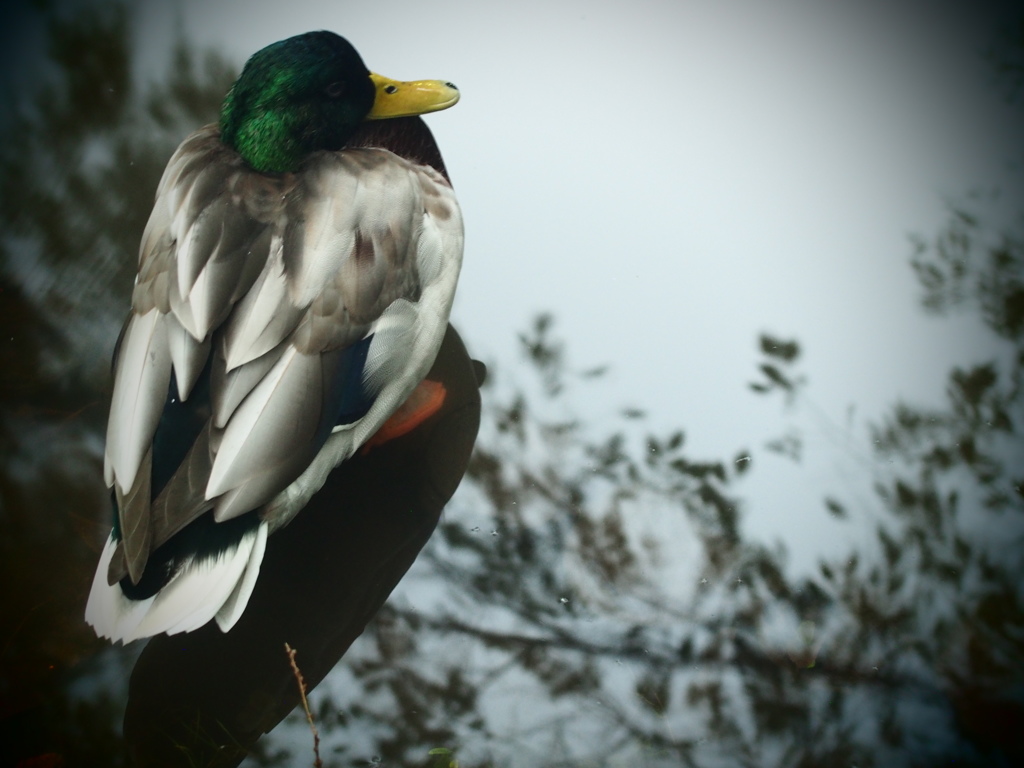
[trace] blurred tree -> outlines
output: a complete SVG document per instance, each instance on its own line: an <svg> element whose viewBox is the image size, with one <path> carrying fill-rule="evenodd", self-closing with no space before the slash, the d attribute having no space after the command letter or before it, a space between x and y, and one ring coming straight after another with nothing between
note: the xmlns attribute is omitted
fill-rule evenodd
<svg viewBox="0 0 1024 768"><path fill-rule="evenodd" d="M96 755L111 754L111 744L86 746L106 733L112 741L115 723L96 714L117 712L109 703L75 704L52 696L60 674L100 645L82 620L86 594L110 513L102 482L100 452L106 408L110 354L130 296L139 238L151 207L152 195L168 156L185 133L216 118L219 102L233 78L232 69L217 55L198 56L179 40L165 79L139 85L133 71L128 12L119 4L84 4L66 16L44 4L47 48L42 70L2 73L11 101L0 144L0 467L0 589L5 597L0 626L3 668L0 742L12 744L7 732L26 733L26 714L45 701L51 718L67 718L67 758L75 764L116 764Z"/></svg>

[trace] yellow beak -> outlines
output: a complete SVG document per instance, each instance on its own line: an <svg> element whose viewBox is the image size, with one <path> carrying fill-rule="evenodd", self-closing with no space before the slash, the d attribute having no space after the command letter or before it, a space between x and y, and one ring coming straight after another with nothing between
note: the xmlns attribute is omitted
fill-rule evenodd
<svg viewBox="0 0 1024 768"><path fill-rule="evenodd" d="M443 110L457 103L460 97L459 91L452 83L436 80L425 80L405 82L393 80L371 72L370 77L376 88L375 101L367 119L371 120L418 115Z"/></svg>

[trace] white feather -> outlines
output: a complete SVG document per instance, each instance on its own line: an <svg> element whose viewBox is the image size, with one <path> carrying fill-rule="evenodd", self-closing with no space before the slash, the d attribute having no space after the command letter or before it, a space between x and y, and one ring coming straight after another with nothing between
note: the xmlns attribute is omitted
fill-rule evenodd
<svg viewBox="0 0 1024 768"><path fill-rule="evenodd" d="M359 200L360 179L347 174L318 174L310 179L309 196L304 200L302 228L304 232L301 254L289 254L296 266L296 272L290 286L292 302L299 306L307 306L320 294L328 280L332 279L338 268L340 260L347 257L354 249L357 218L353 217ZM338 206L338 200L349 202L348 206Z"/></svg>
<svg viewBox="0 0 1024 768"><path fill-rule="evenodd" d="M256 540L250 554L249 560L242 578L237 584L231 595L216 614L215 618L222 632L228 632L238 620L244 611L252 594L260 569L264 555L268 534L268 524L262 523L258 528Z"/></svg>
<svg viewBox="0 0 1024 768"><path fill-rule="evenodd" d="M188 331L171 317L166 317L164 321L167 326L167 336L169 351L175 373L179 395L183 401L187 399L206 361L209 348L209 338L204 342L197 342Z"/></svg>
<svg viewBox="0 0 1024 768"><path fill-rule="evenodd" d="M297 320L298 314L289 299L282 258L280 237L275 235L267 263L251 289L235 308L226 330L226 343L225 354L228 371L261 356L279 344L294 327L293 322L288 322L289 312L292 319Z"/></svg>
<svg viewBox="0 0 1024 768"><path fill-rule="evenodd" d="M138 469L160 417L170 377L171 361L167 345L165 324L158 310L154 308L144 315L133 317L125 334L116 370L108 427L106 449L116 481L125 493L132 487Z"/></svg>
<svg viewBox="0 0 1024 768"><path fill-rule="evenodd" d="M273 461L271 457L276 447L272 441L254 441L254 434L258 437L264 433L269 425L286 430L300 430L309 420L307 411L302 408L302 400L295 396L295 392L320 385L319 374L320 357L302 355L293 347L288 347L271 370L244 400L231 416L221 438L210 474L205 494L207 499L212 499L238 486L246 479ZM314 429L320 411L316 411L308 428L310 432ZM275 397L279 389L286 389L285 397ZM307 386L300 387L295 384L295 380L307 382ZM281 443L290 446L292 441L285 439Z"/></svg>
<svg viewBox="0 0 1024 768"><path fill-rule="evenodd" d="M171 234L178 243L177 258L177 286L179 294L183 297L187 297L191 290L193 282L199 271L196 261L201 256L193 246L200 225L202 212L196 220L190 219L192 200L198 186L194 177L188 186L185 194L179 201L172 201L172 205L176 202L175 215L171 223Z"/></svg>
<svg viewBox="0 0 1024 768"><path fill-rule="evenodd" d="M245 535L236 547L227 550L216 557L188 561L147 607L146 614L133 630L124 635L124 642L165 632L169 634L193 631L210 622L232 597L239 583L244 581L251 567L258 571L262 556L262 545L255 563L253 555L258 540L265 542L265 532L259 531L266 526L262 523L260 528Z"/></svg>
<svg viewBox="0 0 1024 768"><path fill-rule="evenodd" d="M212 292L216 274L213 256L199 274L191 287L187 300L192 310L195 331L199 339L206 338L211 329L213 310L209 296Z"/></svg>
<svg viewBox="0 0 1024 768"><path fill-rule="evenodd" d="M113 641L124 641L125 637L133 633L146 614L155 598L139 601L129 600L124 596L119 584L109 585L106 578L110 562L117 545L111 534L105 545L95 573L86 608L85 617L87 623L93 626L98 636L108 638Z"/></svg>

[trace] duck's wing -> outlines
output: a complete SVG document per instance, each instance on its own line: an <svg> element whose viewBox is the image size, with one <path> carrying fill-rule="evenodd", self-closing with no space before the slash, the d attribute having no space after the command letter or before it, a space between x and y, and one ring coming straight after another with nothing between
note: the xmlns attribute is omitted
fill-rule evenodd
<svg viewBox="0 0 1024 768"><path fill-rule="evenodd" d="M118 503L117 546L107 570L110 585L127 575L137 585L151 553L208 510L219 524L258 508L272 528L288 520L323 483L328 473L376 431L427 372L443 336L461 261L463 222L451 188L438 173L376 148L317 154L297 173L268 178L250 170L220 142L212 126L188 139L168 164L143 241L132 311L117 353L104 471Z"/></svg>

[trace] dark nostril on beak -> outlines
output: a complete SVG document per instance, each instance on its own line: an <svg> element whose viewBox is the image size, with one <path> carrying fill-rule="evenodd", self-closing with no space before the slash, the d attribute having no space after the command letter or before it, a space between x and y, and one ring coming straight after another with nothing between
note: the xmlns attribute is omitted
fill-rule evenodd
<svg viewBox="0 0 1024 768"><path fill-rule="evenodd" d="M446 82L445 85L455 90L458 90L457 86L454 83L450 82Z"/></svg>

